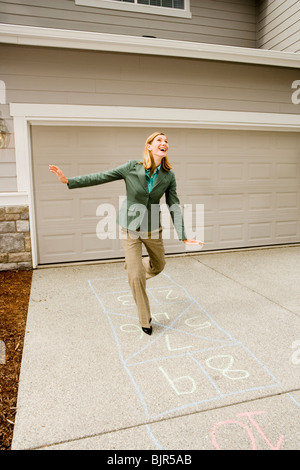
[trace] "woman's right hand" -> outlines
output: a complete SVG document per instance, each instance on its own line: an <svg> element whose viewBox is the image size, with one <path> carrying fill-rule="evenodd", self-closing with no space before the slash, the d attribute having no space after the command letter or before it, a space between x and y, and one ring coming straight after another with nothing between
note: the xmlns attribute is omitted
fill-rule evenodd
<svg viewBox="0 0 300 470"><path fill-rule="evenodd" d="M49 168L50 172L54 173L62 183L67 184L68 182L68 180L60 168L54 165L49 165Z"/></svg>

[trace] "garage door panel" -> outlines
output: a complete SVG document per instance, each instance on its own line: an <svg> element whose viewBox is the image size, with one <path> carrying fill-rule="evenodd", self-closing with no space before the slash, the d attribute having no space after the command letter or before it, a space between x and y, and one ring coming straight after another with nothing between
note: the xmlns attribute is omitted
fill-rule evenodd
<svg viewBox="0 0 300 470"><path fill-rule="evenodd" d="M46 233L40 233L38 239L38 244L39 252L43 253L43 256L47 259L49 263L54 262L58 262L61 260L68 261L72 261L77 255L78 248L77 235L74 231L61 233L51 233L50 230Z"/></svg>
<svg viewBox="0 0 300 470"><path fill-rule="evenodd" d="M246 179L245 176L245 167L244 163L236 162L231 162L225 163L219 163L218 168L218 178L221 184L226 182L227 184L230 183L242 182Z"/></svg>
<svg viewBox="0 0 300 470"><path fill-rule="evenodd" d="M93 229L81 232L80 236L81 246L81 252L83 253L91 259L99 259L99 250L101 250L102 256L104 258L115 258L115 245L112 241L110 237L103 240L101 240L95 236L95 232L94 227Z"/></svg>
<svg viewBox="0 0 300 470"><path fill-rule="evenodd" d="M230 243L234 242L234 243L238 242L242 244L245 239L245 235L246 227L241 223L235 223L237 224L232 223L228 224L224 223L226 224L220 224L219 229L219 239L221 243Z"/></svg>
<svg viewBox="0 0 300 470"><path fill-rule="evenodd" d="M298 241L299 231L299 222L296 220L282 220L284 221L280 221L276 222L275 229L275 234L276 238L281 239L285 241L287 240L292 241Z"/></svg>
<svg viewBox="0 0 300 470"><path fill-rule="evenodd" d="M68 233L68 231L62 227L61 230L62 233L51 233L51 228L48 229L46 234L41 233L39 237L39 250L41 250L45 259L47 259L47 263L66 262L78 260L78 252L86 260L95 260L99 259L99 253L101 253L101 259L105 259L116 258L117 249L120 257L122 257L121 248L117 242L108 238L100 240L95 233L95 227L93 226L85 230L81 227L76 229L72 225L72 232Z"/></svg>
<svg viewBox="0 0 300 470"><path fill-rule="evenodd" d="M97 221L96 212L98 207L101 203L103 204L107 202L107 200L103 199L104 198L99 199L96 197L81 197L83 198L78 198L77 203L78 201L78 207L79 215L81 220L87 222L93 221L95 222ZM107 198L110 199L112 198Z"/></svg>
<svg viewBox="0 0 300 470"><path fill-rule="evenodd" d="M299 211L300 207L299 202L300 202L300 198L299 194L296 190L294 191L288 191L278 192L276 195L276 205L278 209L291 209L291 210L295 209Z"/></svg>
<svg viewBox="0 0 300 470"><path fill-rule="evenodd" d="M249 223L248 226L248 236L250 244L268 244L272 242L273 236L273 223L271 222L266 221L264 222L257 222Z"/></svg>
<svg viewBox="0 0 300 470"><path fill-rule="evenodd" d="M273 163L269 162L271 163L253 162L255 163L250 163L248 166L248 179L250 183L257 182L260 184L264 183L269 183L273 176L272 174L273 170Z"/></svg>
<svg viewBox="0 0 300 470"><path fill-rule="evenodd" d="M203 183L203 181L212 181L214 177L216 165L210 162L196 163L193 162L188 164L186 175L187 178L190 183L194 183L196 181L198 185ZM199 159L199 154L198 157Z"/></svg>
<svg viewBox="0 0 300 470"><path fill-rule="evenodd" d="M280 182L281 181L286 181L284 180L290 181L294 183L299 179L299 167L298 163L288 162L284 163L277 163L276 166L276 175Z"/></svg>
<svg viewBox="0 0 300 470"><path fill-rule="evenodd" d="M230 193L231 194L219 194L218 199L218 205L220 213L234 212L238 212L241 213L245 211L246 207L246 201L243 196L243 193L238 193L234 194Z"/></svg>
<svg viewBox="0 0 300 470"><path fill-rule="evenodd" d="M274 194L271 190L270 192L265 192L249 193L248 196L248 210L251 215L254 213L260 213L267 210L272 210L274 199Z"/></svg>
<svg viewBox="0 0 300 470"><path fill-rule="evenodd" d="M73 215L75 211L74 205L75 206L73 199L66 199L56 198L53 194L53 197L48 199L40 199L39 206L41 212L43 215L44 224L48 222L52 224L56 222L61 223L61 221L67 221L67 220L71 221L75 218Z"/></svg>
<svg viewBox="0 0 300 470"><path fill-rule="evenodd" d="M110 215L117 214L119 204L119 200L111 192L110 194L106 192L97 198L97 194L87 198L83 192L83 196L77 198L77 211L79 212L79 216L80 220L84 221L92 221L97 222L101 216Z"/></svg>

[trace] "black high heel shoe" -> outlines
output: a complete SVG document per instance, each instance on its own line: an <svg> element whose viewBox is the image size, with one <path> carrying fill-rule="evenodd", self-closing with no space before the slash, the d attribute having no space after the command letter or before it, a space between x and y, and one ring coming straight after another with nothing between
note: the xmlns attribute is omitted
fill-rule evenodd
<svg viewBox="0 0 300 470"><path fill-rule="evenodd" d="M151 335L152 333L152 326L149 327L151 328L148 328L142 327L142 329L146 334Z"/></svg>

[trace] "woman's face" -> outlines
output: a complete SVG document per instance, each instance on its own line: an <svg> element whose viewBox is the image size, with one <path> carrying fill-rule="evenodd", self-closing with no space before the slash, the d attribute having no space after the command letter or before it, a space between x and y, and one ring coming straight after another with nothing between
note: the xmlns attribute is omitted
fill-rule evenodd
<svg viewBox="0 0 300 470"><path fill-rule="evenodd" d="M168 140L166 136L162 134L155 137L151 144L148 144L147 148L151 151L154 158L159 158L161 159L166 156L169 148Z"/></svg>

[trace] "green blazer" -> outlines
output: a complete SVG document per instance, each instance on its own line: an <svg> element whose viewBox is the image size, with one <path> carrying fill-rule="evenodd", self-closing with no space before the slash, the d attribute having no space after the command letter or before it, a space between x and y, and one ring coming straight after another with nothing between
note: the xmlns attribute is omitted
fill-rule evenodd
<svg viewBox="0 0 300 470"><path fill-rule="evenodd" d="M145 170L142 164L136 160L131 160L123 165L109 171L94 173L83 176L74 177L68 179L68 186L70 189L102 184L121 179L125 180L127 197L121 207L117 220L120 226L130 230L152 231L161 227L160 218L160 208L159 204L161 197L165 194L167 204L177 233L180 240L187 239L179 200L177 195L175 175L172 170L166 171L161 168L155 181L153 188L149 194L145 173Z"/></svg>

